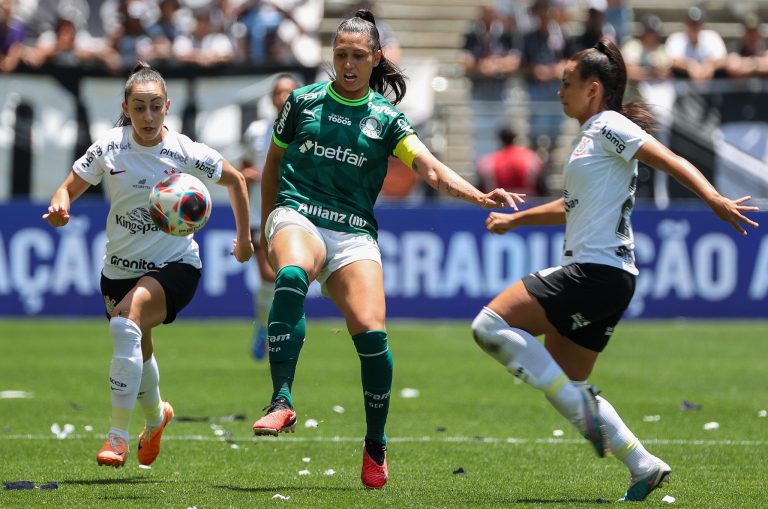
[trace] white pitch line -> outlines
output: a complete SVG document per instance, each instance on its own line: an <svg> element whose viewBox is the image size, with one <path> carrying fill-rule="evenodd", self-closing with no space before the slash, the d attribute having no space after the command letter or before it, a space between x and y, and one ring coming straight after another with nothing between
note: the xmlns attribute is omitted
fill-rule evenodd
<svg viewBox="0 0 768 509"><path fill-rule="evenodd" d="M509 444L513 445L534 444L567 445L584 443L584 439L541 438L537 439L515 438L475 437L441 437L424 436L420 437L390 437L388 442L397 443L466 443L489 444ZM359 437L294 437L282 436L278 438L270 437L257 437L242 435L224 437L200 435L177 435L165 434L162 440L177 441L222 442L270 442L309 443L316 442L357 443L363 440ZM708 440L686 439L650 439L643 440L643 444L658 445L708 446L744 446L751 447L768 445L768 440ZM99 434L88 435L84 434L73 434L61 439L53 435L43 435L20 434L16 435L0 435L0 443L4 440L90 440L103 439L103 435Z"/></svg>

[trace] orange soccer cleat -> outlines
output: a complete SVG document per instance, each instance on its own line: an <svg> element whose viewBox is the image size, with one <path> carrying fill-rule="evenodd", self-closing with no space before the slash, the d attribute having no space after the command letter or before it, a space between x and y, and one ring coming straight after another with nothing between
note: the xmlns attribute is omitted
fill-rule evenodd
<svg viewBox="0 0 768 509"><path fill-rule="evenodd" d="M161 437L166 425L170 422L174 415L173 409L169 402L163 402L163 420L159 427L152 430L146 425L139 437L138 449L137 454L140 465L149 465L153 463L157 457L160 451L160 447Z"/></svg>
<svg viewBox="0 0 768 509"><path fill-rule="evenodd" d="M128 445L123 438L115 434L109 434L104 445L97 454L97 462L100 466L103 465L110 466L118 468L123 466L126 460L128 452Z"/></svg>
<svg viewBox="0 0 768 509"><path fill-rule="evenodd" d="M271 403L266 409L266 414L254 423L252 427L255 435L268 435L277 436L279 432L294 432L296 421L296 413L285 398L280 398Z"/></svg>

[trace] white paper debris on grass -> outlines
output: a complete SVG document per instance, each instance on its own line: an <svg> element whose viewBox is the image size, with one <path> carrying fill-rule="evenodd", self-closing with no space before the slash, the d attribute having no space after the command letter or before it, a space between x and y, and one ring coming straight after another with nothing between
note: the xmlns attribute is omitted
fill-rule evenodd
<svg viewBox="0 0 768 509"><path fill-rule="evenodd" d="M240 448L240 446L238 444L234 443L230 445L231 450L232 449L236 449L235 450Z"/></svg>
<svg viewBox="0 0 768 509"><path fill-rule="evenodd" d="M555 437L561 437L564 435L564 431L561 429L555 429L554 431L553 429L552 435Z"/></svg>
<svg viewBox="0 0 768 509"><path fill-rule="evenodd" d="M5 390L0 392L0 399L25 399L34 398L34 393L25 391L15 390Z"/></svg>
<svg viewBox="0 0 768 509"><path fill-rule="evenodd" d="M291 499L291 497L289 496L283 495L278 493L278 494L273 495L272 499L284 500L286 501Z"/></svg>
<svg viewBox="0 0 768 509"><path fill-rule="evenodd" d="M67 423L62 429L58 423L53 423L50 429L53 434L60 440L67 438L75 429L74 425Z"/></svg>
<svg viewBox="0 0 768 509"><path fill-rule="evenodd" d="M643 421L646 422L657 422L661 420L661 416L659 415L647 415L643 417Z"/></svg>
<svg viewBox="0 0 768 509"><path fill-rule="evenodd" d="M417 389L413 388L403 388L400 393L401 397L406 398L415 398L419 397L420 393L421 392Z"/></svg>
<svg viewBox="0 0 768 509"><path fill-rule="evenodd" d="M331 476L335 474L337 472L333 469L328 469L323 472L324 475Z"/></svg>
<svg viewBox="0 0 768 509"><path fill-rule="evenodd" d="M758 416L759 417L763 418L768 416L768 410L764 409L760 410L759 409Z"/></svg>
<svg viewBox="0 0 768 509"><path fill-rule="evenodd" d="M311 471L307 469L303 469L304 470L301 470L297 473L301 476L310 475Z"/></svg>
<svg viewBox="0 0 768 509"><path fill-rule="evenodd" d="M304 425L306 429L307 428L317 428L319 424L317 420L313 419L307 419Z"/></svg>
<svg viewBox="0 0 768 509"><path fill-rule="evenodd" d="M332 408L335 413L342 414L345 412L345 408L344 407L339 405L336 405Z"/></svg>
<svg viewBox="0 0 768 509"><path fill-rule="evenodd" d="M302 460L304 463L309 463L311 460L311 458L309 457L303 457Z"/></svg>
<svg viewBox="0 0 768 509"><path fill-rule="evenodd" d="M719 429L720 426L718 422L708 422L704 424L703 429L706 430L714 430Z"/></svg>
<svg viewBox="0 0 768 509"><path fill-rule="evenodd" d="M662 502L670 504L674 503L676 500L676 498L669 495L665 495L662 499Z"/></svg>
<svg viewBox="0 0 768 509"><path fill-rule="evenodd" d="M93 426L89 425L85 425L84 428L84 430L90 432L94 430Z"/></svg>

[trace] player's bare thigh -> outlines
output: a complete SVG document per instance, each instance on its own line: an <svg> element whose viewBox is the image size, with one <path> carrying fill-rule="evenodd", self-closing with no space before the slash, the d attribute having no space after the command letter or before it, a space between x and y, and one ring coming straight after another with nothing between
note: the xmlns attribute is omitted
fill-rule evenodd
<svg viewBox="0 0 768 509"><path fill-rule="evenodd" d="M517 281L494 298L487 306L502 317L509 326L521 329L535 336L545 333L557 332L554 326L549 323L544 310L535 297L529 294L522 281Z"/></svg>
<svg viewBox="0 0 768 509"><path fill-rule="evenodd" d="M328 294L345 317L349 333L354 335L371 330L385 330L386 307L382 268L380 264L372 260L358 260L335 271L327 280L325 286Z"/></svg>
<svg viewBox="0 0 768 509"><path fill-rule="evenodd" d="M269 245L268 257L273 268L277 271L281 268L290 265L301 267L307 274L311 282L316 279L325 261L326 251L324 243L317 236L300 226L289 225L279 229L274 235Z"/></svg>

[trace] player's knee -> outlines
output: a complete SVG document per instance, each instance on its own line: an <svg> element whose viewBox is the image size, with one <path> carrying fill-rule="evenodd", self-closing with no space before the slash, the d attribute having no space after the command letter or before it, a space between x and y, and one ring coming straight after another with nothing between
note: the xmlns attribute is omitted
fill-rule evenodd
<svg viewBox="0 0 768 509"><path fill-rule="evenodd" d="M306 295L309 284L308 277L306 271L300 267L291 265L282 268L277 272L275 280L275 288L290 288L301 292Z"/></svg>
<svg viewBox="0 0 768 509"><path fill-rule="evenodd" d="M506 366L513 361L516 353L517 345L515 341L511 340L505 332L510 331L510 327L499 315L489 308L484 307L472 322L472 329L475 342L487 353Z"/></svg>

